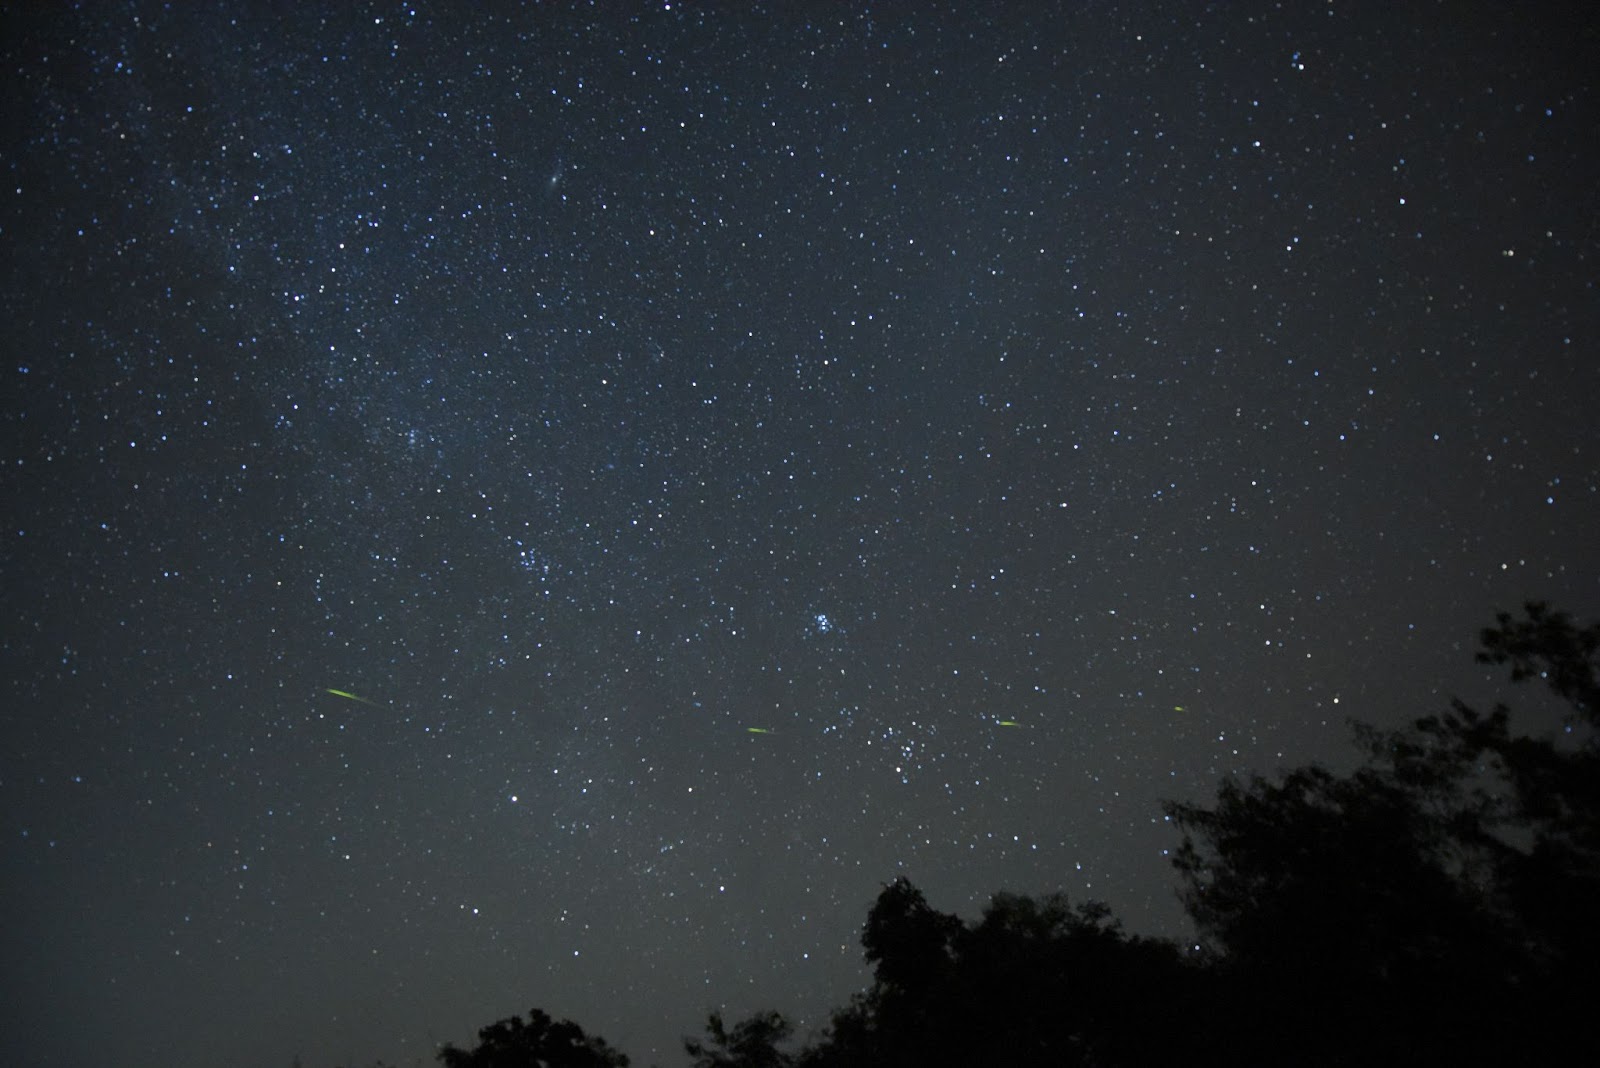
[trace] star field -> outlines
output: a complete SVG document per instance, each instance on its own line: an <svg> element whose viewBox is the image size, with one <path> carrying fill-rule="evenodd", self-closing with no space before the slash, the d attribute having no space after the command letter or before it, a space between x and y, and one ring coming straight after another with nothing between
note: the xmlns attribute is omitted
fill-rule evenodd
<svg viewBox="0 0 1600 1068"><path fill-rule="evenodd" d="M1474 4L548 5L494 15L451 4L207 5L193 11L135 2L7 12L0 232L6 255L0 865L5 1060L34 1064L430 1064L435 1046L534 1005L600 1034L641 1063L676 1064L709 1009L779 1008L812 1029L867 980L856 934L880 885L906 874L941 908L972 914L999 888L1106 900L1132 931L1181 934L1161 798L1208 798L1223 774L1353 758L1346 717L1392 724L1493 687L1469 655L1475 629L1529 597L1593 618L1600 509L1595 19L1582 8Z"/></svg>

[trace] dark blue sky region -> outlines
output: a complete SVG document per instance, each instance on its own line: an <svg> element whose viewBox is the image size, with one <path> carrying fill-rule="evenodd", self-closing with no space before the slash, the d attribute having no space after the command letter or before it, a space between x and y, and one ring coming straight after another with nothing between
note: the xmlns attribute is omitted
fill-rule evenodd
<svg viewBox="0 0 1600 1068"><path fill-rule="evenodd" d="M140 2L10 8L3 36L4 476L0 902L6 912L0 1060L42 1065L431 1063L434 1046L534 1004L598 1032L642 1064L675 1065L708 1009L780 1008L813 1029L866 980L856 933L880 885L906 874L941 908L971 915L998 889L1105 899L1133 931L1182 934L1159 800L1209 797L1224 774L1354 758L1347 717L1387 724L1496 691L1470 657L1475 630L1530 597L1595 617L1599 518L1596 21L1583 5L1239 3L641 5L209 4L188 10Z"/></svg>

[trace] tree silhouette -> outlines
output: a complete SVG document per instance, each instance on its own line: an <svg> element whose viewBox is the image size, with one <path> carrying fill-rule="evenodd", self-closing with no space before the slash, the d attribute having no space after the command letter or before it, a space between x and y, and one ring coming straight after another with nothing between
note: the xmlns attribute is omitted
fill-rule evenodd
<svg viewBox="0 0 1600 1068"><path fill-rule="evenodd" d="M1011 1065L1276 1064L1525 1063L1551 1060L1583 1039L1594 964L1600 957L1600 744L1600 625L1584 628L1536 603L1482 633L1481 662L1510 665L1513 680L1540 679L1568 706L1560 731L1543 737L1518 732L1505 706L1481 714L1462 702L1393 733L1356 725L1370 759L1349 775L1310 765L1277 776L1223 781L1214 803L1166 806L1186 837L1176 856L1184 904L1206 943L1201 953L1183 954L1170 942L1125 936L1102 905L998 894L975 925L939 912L904 878L884 888L869 914L862 939L875 984L834 1015L829 1030L797 1059L806 1068L1004 1063Z"/></svg>
<svg viewBox="0 0 1600 1068"><path fill-rule="evenodd" d="M515 1015L479 1030L479 1044L469 1052L448 1044L439 1050L438 1058L446 1068L626 1068L629 1058L610 1047L603 1039L586 1035L578 1025L568 1020L556 1022L547 1014L535 1008L530 1010L527 1023Z"/></svg>
<svg viewBox="0 0 1600 1068"><path fill-rule="evenodd" d="M938 912L928 905L924 896L908 879L900 877L884 889L870 910L861 939L867 962L876 965L876 979L885 990L892 993L914 993L927 989L941 981L949 971L953 942L963 926L958 918Z"/></svg>
<svg viewBox="0 0 1600 1068"><path fill-rule="evenodd" d="M1499 613L1496 626L1481 632L1480 663L1510 665L1512 681L1541 680L1565 707L1557 732L1537 737L1512 732L1512 712L1500 703L1485 715L1456 700L1446 715L1418 720L1411 733L1383 738L1374 748L1390 752L1397 774L1453 801L1464 853L1469 850L1490 906L1509 928L1522 957L1517 961L1521 1016L1552 1036L1574 1031L1591 1007L1582 993L1590 984L1600 945L1600 791L1600 622L1580 628L1569 616L1542 603L1528 603L1521 619Z"/></svg>
<svg viewBox="0 0 1600 1068"><path fill-rule="evenodd" d="M1574 714L1560 738L1513 735L1504 705L1485 715L1456 700L1450 711L1389 734L1358 726L1372 759L1350 776L1304 766L1271 781L1259 777L1223 783L1214 806L1170 803L1166 809L1187 835L1174 860L1184 882L1184 903L1203 936L1218 950L1217 985L1225 1003L1254 1006L1259 1018L1242 1035L1241 1060L1265 1063L1293 1048L1300 1063L1390 1063L1421 1058L1474 1063L1536 1059L1575 1037L1576 991L1584 988L1597 949L1593 903L1600 888L1597 753L1594 740L1600 627L1578 628L1564 615L1530 604L1522 621L1501 614L1498 627L1483 632L1481 662L1512 664L1512 679L1543 678ZM1485 1030L1484 1020L1516 1020L1522 1028Z"/></svg>
<svg viewBox="0 0 1600 1068"><path fill-rule="evenodd" d="M693 1068L788 1068L795 1059L776 1047L792 1035L792 1025L777 1012L768 1011L755 1014L735 1025L731 1032L726 1029L720 1012L711 1012L705 1027L709 1042L686 1038L684 1042L685 1051L693 1059Z"/></svg>
<svg viewBox="0 0 1600 1068"><path fill-rule="evenodd" d="M969 1044L968 1057L983 1063L995 1057L994 1034L1012 1034L1006 1060L1026 1065L1067 1064L1099 1065L1160 1063L1185 1057L1192 1051L1198 1019L1199 973L1186 964L1173 942L1126 936L1105 905L1094 901L1073 906L1060 894L1037 898L1001 893L994 896L979 923L964 930L957 947L958 992L954 1004L974 1007L968 1014L991 1024L983 1040Z"/></svg>
<svg viewBox="0 0 1600 1068"><path fill-rule="evenodd" d="M1107 1068L1180 1062L1191 1065L1349 1065L1546 1063L1587 1044L1594 971L1600 944L1600 624L1583 627L1540 603L1482 632L1481 662L1509 666L1513 681L1542 680L1566 708L1557 730L1539 737L1513 729L1513 713L1501 704L1484 714L1458 701L1393 733L1355 724L1369 759L1348 775L1309 765L1276 776L1223 781L1213 804L1169 803L1166 810L1185 835L1175 857L1183 902L1203 940L1201 951L1186 954L1170 941L1126 935L1104 905L999 893L973 924L939 911L904 877L884 887L869 911L860 939L875 981L834 1014L821 1037L793 1054L780 1050L792 1027L778 1012L758 1013L728 1029L719 1013L709 1014L705 1038L683 1042L695 1068L908 1068L1003 1063L1013 1068ZM628 1060L576 1026L536 1011L486 1027L475 1050L441 1049L446 1068L622 1068Z"/></svg>
<svg viewBox="0 0 1600 1068"><path fill-rule="evenodd" d="M1170 942L1125 937L1102 904L1071 905L1059 894L1041 899L998 893L975 925L934 910L912 884L902 878L884 889L870 913L861 939L876 973L873 988L836 1014L823 1040L801 1053L800 1064L816 1068L1004 1063L1012 1066L1138 1064L1181 1055L1192 1036L1199 977ZM1162 1015L1152 1020L1150 1006L1162 1005Z"/></svg>

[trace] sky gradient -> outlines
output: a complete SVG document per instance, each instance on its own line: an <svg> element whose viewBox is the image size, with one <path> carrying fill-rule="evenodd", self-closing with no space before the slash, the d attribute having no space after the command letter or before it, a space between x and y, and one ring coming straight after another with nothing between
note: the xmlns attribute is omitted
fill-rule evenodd
<svg viewBox="0 0 1600 1068"><path fill-rule="evenodd" d="M1600 124L1592 70L1600 28L1582 4L543 5L496 16L438 4L200 5L188 12L137 2L5 11L1 225L5 270L0 807L0 1060L38 1065L413 1064L530 1005L574 1019L644 1064L677 1065L708 1010L783 1009L809 1030L866 981L857 932L880 886L906 874L938 908L972 915L998 889L1107 900L1132 931L1182 935L1160 799L1210 797L1223 774L1354 759L1346 717L1391 724L1497 690L1471 658L1475 630L1530 597L1598 615Z"/></svg>

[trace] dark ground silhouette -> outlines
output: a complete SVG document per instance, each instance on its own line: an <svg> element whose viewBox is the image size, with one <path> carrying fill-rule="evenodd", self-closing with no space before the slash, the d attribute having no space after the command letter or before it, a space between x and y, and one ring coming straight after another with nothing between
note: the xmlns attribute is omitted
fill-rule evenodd
<svg viewBox="0 0 1600 1068"><path fill-rule="evenodd" d="M831 1068L1003 1064L1014 1066L1503 1064L1557 1062L1559 1052L1582 1048L1597 945L1600 881L1600 623L1583 627L1541 604L1532 604L1482 633L1481 662L1509 665L1513 680L1542 680L1564 704L1567 717L1545 736L1513 732L1508 707L1480 712L1461 702L1392 734L1356 724L1368 760L1347 776L1306 765L1271 779L1225 780L1213 805L1169 803L1167 812L1186 836L1175 856L1184 904L1202 937L1198 947L1127 935L1103 905L998 893L976 923L934 910L907 879L886 886L868 914L861 940L875 977L810 1043L790 1050L791 1025L777 1012L761 1012L730 1027L712 1013L703 1039L684 1040L694 1068ZM447 1068L614 1068L628 1060L574 1024L534 1012L486 1027L471 1052L447 1046L438 1055Z"/></svg>

